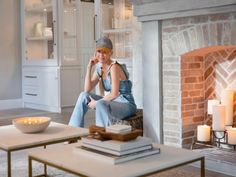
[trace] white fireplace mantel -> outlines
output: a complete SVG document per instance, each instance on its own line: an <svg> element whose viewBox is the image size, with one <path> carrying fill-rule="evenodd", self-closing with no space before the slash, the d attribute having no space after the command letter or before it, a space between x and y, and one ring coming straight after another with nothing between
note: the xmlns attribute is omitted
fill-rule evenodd
<svg viewBox="0 0 236 177"><path fill-rule="evenodd" d="M134 16L137 16L139 21L143 21L160 20L173 18L191 16L202 15L219 13L234 12L235 12L236 6L236 0L152 0L148 1L144 0L133 0L134 10Z"/></svg>

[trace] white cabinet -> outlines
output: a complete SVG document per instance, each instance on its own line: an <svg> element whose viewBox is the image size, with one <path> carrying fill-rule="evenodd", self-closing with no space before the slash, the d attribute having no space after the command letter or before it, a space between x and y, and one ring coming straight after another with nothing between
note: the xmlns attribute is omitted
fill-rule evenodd
<svg viewBox="0 0 236 177"><path fill-rule="evenodd" d="M111 0L107 1L97 0L95 2L96 8L96 12L95 10L97 21L96 20L97 33L97 37L102 36L107 36L112 40L114 49L113 50L113 57L116 59L131 59L132 57L132 17L133 19L132 12L132 5L130 0Z"/></svg>
<svg viewBox="0 0 236 177"><path fill-rule="evenodd" d="M56 112L60 112L62 107L67 106L73 106L75 103L83 85L83 76L82 65L78 50L80 41L79 16L78 7L80 1L76 0L21 0L22 38L22 78L23 102L24 106L33 108Z"/></svg>
<svg viewBox="0 0 236 177"><path fill-rule="evenodd" d="M59 92L59 85L58 79L59 81L59 75L58 68L54 67L24 67L22 71L23 71L23 95L24 105L30 107L37 109L41 109L56 112L58 111L59 103L59 96L58 98Z"/></svg>

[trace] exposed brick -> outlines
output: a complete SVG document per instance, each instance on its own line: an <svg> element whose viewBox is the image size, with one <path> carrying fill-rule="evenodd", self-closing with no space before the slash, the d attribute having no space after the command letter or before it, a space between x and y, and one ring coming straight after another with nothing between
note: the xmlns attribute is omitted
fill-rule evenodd
<svg viewBox="0 0 236 177"><path fill-rule="evenodd" d="M202 25L202 27L203 35L205 47L207 47L209 44L209 37L208 30L208 26L209 25L206 24Z"/></svg>
<svg viewBox="0 0 236 177"><path fill-rule="evenodd" d="M204 88L204 84L200 83L202 84L195 84L194 87L196 89L203 89Z"/></svg>
<svg viewBox="0 0 236 177"><path fill-rule="evenodd" d="M189 77L185 78L184 82L187 83L194 83L198 80L197 79L196 77Z"/></svg>
<svg viewBox="0 0 236 177"><path fill-rule="evenodd" d="M203 103L199 103L197 108L201 108L199 109L204 108L205 104Z"/></svg>
<svg viewBox="0 0 236 177"><path fill-rule="evenodd" d="M198 81L200 82L204 81L204 77L203 76L199 76L201 77L198 77Z"/></svg>
<svg viewBox="0 0 236 177"><path fill-rule="evenodd" d="M192 98L182 98L181 102L183 105L186 104L191 104L192 102Z"/></svg>
<svg viewBox="0 0 236 177"><path fill-rule="evenodd" d="M209 34L210 44L214 46L215 45L217 44L217 27L215 23L211 23L213 24L209 24Z"/></svg>
<svg viewBox="0 0 236 177"><path fill-rule="evenodd" d="M221 45L222 43L223 27L222 23L217 23L217 45Z"/></svg>
<svg viewBox="0 0 236 177"><path fill-rule="evenodd" d="M223 26L223 31L224 35L223 36L223 40L222 44L224 45L228 45L226 44L230 45L231 43L231 35L230 37L231 29L231 24L229 22L225 22Z"/></svg>
<svg viewBox="0 0 236 177"><path fill-rule="evenodd" d="M217 21L226 20L230 20L231 16L229 13L223 13L225 14L220 14L210 15L209 18L210 21Z"/></svg>
<svg viewBox="0 0 236 177"><path fill-rule="evenodd" d="M198 103L201 102L199 103L204 102L205 99L203 98L205 97L193 97L195 98L191 98L193 99L193 103Z"/></svg>
<svg viewBox="0 0 236 177"><path fill-rule="evenodd" d="M201 15L203 16L198 16L190 18L190 23L194 24L203 23L207 22L208 20L208 15Z"/></svg>
<svg viewBox="0 0 236 177"><path fill-rule="evenodd" d="M190 84L182 83L181 88L182 91L189 90L194 90L194 84Z"/></svg>
<svg viewBox="0 0 236 177"><path fill-rule="evenodd" d="M194 141L193 140L192 138L185 138L187 139L183 139L182 144L190 144Z"/></svg>
<svg viewBox="0 0 236 177"><path fill-rule="evenodd" d="M198 116L196 117L200 116L204 116L204 109L196 109L198 110L194 110L194 116Z"/></svg>
<svg viewBox="0 0 236 177"><path fill-rule="evenodd" d="M197 90L195 91L190 91L189 93L190 97L194 97L201 96L201 91Z"/></svg>
<svg viewBox="0 0 236 177"><path fill-rule="evenodd" d="M189 104L191 105L186 105L184 106L185 110L186 111L193 110L197 108L197 105L195 104Z"/></svg>
<svg viewBox="0 0 236 177"><path fill-rule="evenodd" d="M163 28L162 30L164 33L168 33L177 32L178 28L176 27L165 27L167 28Z"/></svg>
<svg viewBox="0 0 236 177"><path fill-rule="evenodd" d="M164 135L169 136L175 137L179 137L180 135L180 133L178 132L168 131L164 131Z"/></svg>
<svg viewBox="0 0 236 177"><path fill-rule="evenodd" d="M236 58L236 50L234 50L227 58L228 60L232 60Z"/></svg>
<svg viewBox="0 0 236 177"><path fill-rule="evenodd" d="M182 135L182 138L186 138L194 136L195 132L194 130L186 132L185 131Z"/></svg>
<svg viewBox="0 0 236 177"><path fill-rule="evenodd" d="M236 21L232 23L231 32L231 45L236 45Z"/></svg>
<svg viewBox="0 0 236 177"><path fill-rule="evenodd" d="M219 52L223 58L227 57L227 52L224 50L220 50Z"/></svg>
<svg viewBox="0 0 236 177"><path fill-rule="evenodd" d="M187 31L183 31L183 34L186 47L189 52L191 49L190 40L189 35Z"/></svg>
<svg viewBox="0 0 236 177"><path fill-rule="evenodd" d="M204 116L196 116L198 117L193 117L193 122L202 122L204 120Z"/></svg>
<svg viewBox="0 0 236 177"><path fill-rule="evenodd" d="M211 75L213 71L213 69L214 68L211 67L207 68L207 69L204 74L204 79L208 78L210 74Z"/></svg>
<svg viewBox="0 0 236 177"><path fill-rule="evenodd" d="M179 72L177 71L163 71L163 74L167 76L178 76L179 74Z"/></svg>
<svg viewBox="0 0 236 177"><path fill-rule="evenodd" d="M199 63L191 63L188 65L188 69L194 69L199 68L200 69L201 68L201 64Z"/></svg>
<svg viewBox="0 0 236 177"><path fill-rule="evenodd" d="M225 78L227 78L228 74L221 66L222 65L218 64L216 65L215 66L215 70L216 70Z"/></svg>
<svg viewBox="0 0 236 177"><path fill-rule="evenodd" d="M182 118L193 116L194 116L194 115L193 111L188 111L186 112L182 112Z"/></svg>
<svg viewBox="0 0 236 177"><path fill-rule="evenodd" d="M228 79L229 82L232 83L233 83L234 80L235 82L236 78L236 69L230 76Z"/></svg>
<svg viewBox="0 0 236 177"><path fill-rule="evenodd" d="M206 92L205 90L205 98L208 98L209 96L214 90L211 86Z"/></svg>
<svg viewBox="0 0 236 177"><path fill-rule="evenodd" d="M227 86L227 84L224 80L221 75L219 75L216 71L215 73L215 79L219 82L220 82L223 88L226 88Z"/></svg>
<svg viewBox="0 0 236 177"><path fill-rule="evenodd" d="M183 18L178 18L172 19L172 23L175 27L175 25L180 25L189 24L190 18L188 17L181 17Z"/></svg>

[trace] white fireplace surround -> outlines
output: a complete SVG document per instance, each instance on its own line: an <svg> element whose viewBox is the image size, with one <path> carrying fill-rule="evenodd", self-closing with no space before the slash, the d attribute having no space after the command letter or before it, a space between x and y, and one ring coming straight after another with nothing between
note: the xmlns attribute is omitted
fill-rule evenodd
<svg viewBox="0 0 236 177"><path fill-rule="evenodd" d="M163 101L162 86L162 44L161 25L162 20L168 19L172 19L180 17L191 17L201 15L217 14L231 12L236 12L236 0L166 0L134 0L132 1L134 8L134 16L138 17L138 21L142 22L142 54L143 76L143 103L144 125L144 135L153 138L154 141L163 143L163 110L162 106Z"/></svg>

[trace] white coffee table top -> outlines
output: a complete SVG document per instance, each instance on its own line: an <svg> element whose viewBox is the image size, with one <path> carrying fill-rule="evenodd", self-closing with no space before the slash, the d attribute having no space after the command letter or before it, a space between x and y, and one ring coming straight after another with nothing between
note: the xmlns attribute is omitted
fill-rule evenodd
<svg viewBox="0 0 236 177"><path fill-rule="evenodd" d="M82 156L77 154L73 152L74 146L81 145L78 143L73 144L61 146L51 149L47 149L29 153L30 156L42 162L46 162L55 165L60 168L69 170L82 175L94 177L124 177L144 175L153 172L160 171L166 168L174 167L177 165L194 160L204 157L204 156L198 153L189 150L171 147L158 144L154 145L161 148L161 153L143 158L115 165L98 160L94 160L94 158Z"/></svg>
<svg viewBox="0 0 236 177"><path fill-rule="evenodd" d="M70 139L71 138L75 138L87 135L89 133L88 129L84 128L79 128L70 126L63 124L52 122L51 122L49 126L44 132L31 134L25 134L21 132L14 127L14 125L4 126L0 126L0 149L7 150L13 150L21 148L25 148L31 146L36 146L40 144L48 143L52 143L57 141Z"/></svg>

